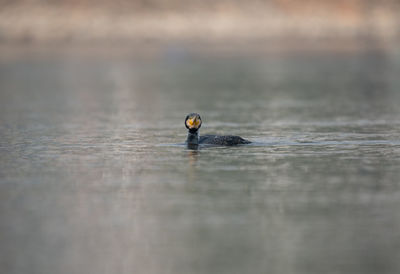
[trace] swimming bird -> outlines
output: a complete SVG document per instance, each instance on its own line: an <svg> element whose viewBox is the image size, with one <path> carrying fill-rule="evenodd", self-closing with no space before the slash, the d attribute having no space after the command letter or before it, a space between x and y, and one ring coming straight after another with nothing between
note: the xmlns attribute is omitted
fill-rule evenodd
<svg viewBox="0 0 400 274"><path fill-rule="evenodd" d="M199 130L202 124L202 121L200 115L196 113L191 113L186 116L185 121L185 125L188 130L188 135L186 140L186 144L190 147L196 147L201 144L215 145L222 146L231 146L252 143L249 141L244 139L239 136L227 135L223 136L217 135L209 135L199 136Z"/></svg>

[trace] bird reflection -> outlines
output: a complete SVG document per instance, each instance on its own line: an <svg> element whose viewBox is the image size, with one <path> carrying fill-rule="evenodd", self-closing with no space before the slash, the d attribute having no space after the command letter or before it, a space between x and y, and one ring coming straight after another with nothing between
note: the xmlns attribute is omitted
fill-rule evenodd
<svg viewBox="0 0 400 274"><path fill-rule="evenodd" d="M198 151L199 149L199 145L197 144L189 144L188 142L187 147L188 149L192 151Z"/></svg>
<svg viewBox="0 0 400 274"><path fill-rule="evenodd" d="M192 165L196 164L196 161L197 163L199 153L198 148L189 148L188 152L189 162L189 163L192 167Z"/></svg>

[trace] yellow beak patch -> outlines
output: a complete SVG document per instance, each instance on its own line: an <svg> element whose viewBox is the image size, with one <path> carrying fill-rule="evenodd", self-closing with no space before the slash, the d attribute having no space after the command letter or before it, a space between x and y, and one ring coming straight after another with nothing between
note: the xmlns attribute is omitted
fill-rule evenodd
<svg viewBox="0 0 400 274"><path fill-rule="evenodd" d="M187 126L190 128L198 128L201 123L201 121L195 117L196 118L191 118L186 121Z"/></svg>

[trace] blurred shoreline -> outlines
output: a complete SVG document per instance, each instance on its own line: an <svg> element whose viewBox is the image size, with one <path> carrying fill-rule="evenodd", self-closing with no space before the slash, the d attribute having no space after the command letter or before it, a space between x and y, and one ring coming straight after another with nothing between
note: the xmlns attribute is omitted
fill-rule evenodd
<svg viewBox="0 0 400 274"><path fill-rule="evenodd" d="M355 0L321 1L310 0L304 1L279 0L261 1L252 0L245 3L239 3L227 0L214 2L209 1L179 4L175 1L168 2L159 0L147 1L127 1L119 0L114 2L86 0L64 1L47 1L29 0L8 1L0 0L0 45L20 44L24 45L45 44L52 45L81 44L156 43L168 43L169 41L202 42L210 44L233 43L267 43L271 41L305 41L328 45L332 43L339 44L343 41L359 40L367 43L371 40L385 44L397 43L400 39L400 4L395 1L359 1Z"/></svg>
<svg viewBox="0 0 400 274"><path fill-rule="evenodd" d="M397 56L399 53L398 42L385 42L373 40L369 44L356 39L341 39L334 42L328 41L317 41L310 39L292 40L276 39L269 41L264 40L254 41L190 41L186 40L154 41L118 41L98 43L87 42L85 43L60 43L56 42L48 43L0 43L0 62L34 59L46 59L50 60L60 58L104 60L126 60L127 58L131 60L146 60L165 57L178 58L192 54L209 58L238 57L242 56L258 58L262 56L310 55L332 53L348 54L350 55L361 52L377 54L383 54L387 56Z"/></svg>

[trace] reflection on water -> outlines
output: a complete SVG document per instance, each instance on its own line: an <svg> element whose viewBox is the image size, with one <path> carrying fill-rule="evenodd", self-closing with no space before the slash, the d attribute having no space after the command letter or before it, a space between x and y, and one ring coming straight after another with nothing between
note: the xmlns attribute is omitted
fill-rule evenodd
<svg viewBox="0 0 400 274"><path fill-rule="evenodd" d="M178 49L173 56L162 52L157 57L127 58L85 58L60 55L52 58L30 58L1 61L0 66L0 238L0 269L5 273L342 273L397 273L400 269L400 206L399 175L400 152L399 117L400 61L397 54L381 52L265 54L258 56L233 55L221 56ZM232 147L206 147L191 151L182 144L187 136L183 118L190 112L199 112L203 119L202 134L235 134L256 142L251 145Z"/></svg>

